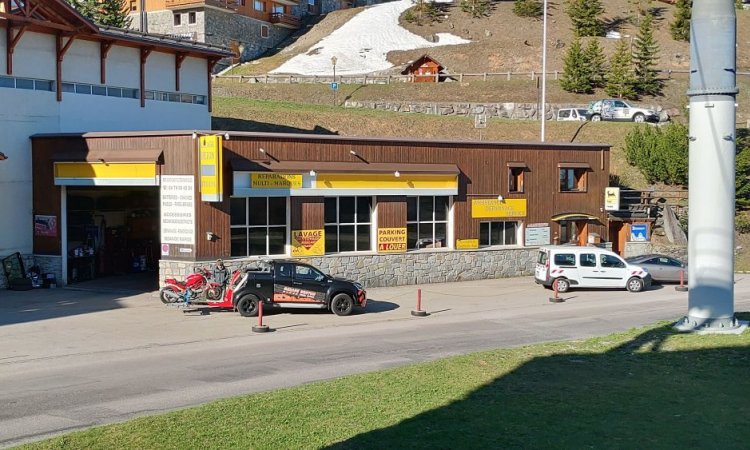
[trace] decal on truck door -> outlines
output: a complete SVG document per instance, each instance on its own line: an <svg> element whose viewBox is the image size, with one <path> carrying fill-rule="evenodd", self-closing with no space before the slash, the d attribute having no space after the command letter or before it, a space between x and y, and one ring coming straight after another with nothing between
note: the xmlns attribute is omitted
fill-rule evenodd
<svg viewBox="0 0 750 450"><path fill-rule="evenodd" d="M280 303L289 302L312 303L321 303L325 301L325 293L304 289L296 288L279 284L274 284L274 291L273 300Z"/></svg>

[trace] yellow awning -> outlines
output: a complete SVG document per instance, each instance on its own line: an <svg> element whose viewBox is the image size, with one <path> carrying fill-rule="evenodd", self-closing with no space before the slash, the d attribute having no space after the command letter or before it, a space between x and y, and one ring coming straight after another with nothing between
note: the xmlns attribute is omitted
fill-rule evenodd
<svg viewBox="0 0 750 450"><path fill-rule="evenodd" d="M558 214L551 217L551 220L556 222L564 220L599 220L599 218L595 216L589 214L581 213L561 213L563 214Z"/></svg>
<svg viewBox="0 0 750 450"><path fill-rule="evenodd" d="M91 162L54 162L54 169L55 185L72 186L159 186L159 171L156 162L123 163Z"/></svg>

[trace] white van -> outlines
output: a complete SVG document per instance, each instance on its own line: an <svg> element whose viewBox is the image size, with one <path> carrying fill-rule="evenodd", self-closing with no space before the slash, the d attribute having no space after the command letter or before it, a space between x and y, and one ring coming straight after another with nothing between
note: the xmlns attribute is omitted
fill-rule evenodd
<svg viewBox="0 0 750 450"><path fill-rule="evenodd" d="M535 281L549 288L556 280L558 292L567 292L571 287L592 288L626 288L631 292L638 292L651 285L651 277L646 269L628 263L615 253L596 247L582 246L547 246L540 247L535 272Z"/></svg>

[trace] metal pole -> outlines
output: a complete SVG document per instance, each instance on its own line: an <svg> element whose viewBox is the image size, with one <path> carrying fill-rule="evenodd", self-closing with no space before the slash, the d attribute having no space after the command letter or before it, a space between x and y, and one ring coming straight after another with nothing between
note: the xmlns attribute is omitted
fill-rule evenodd
<svg viewBox="0 0 750 450"><path fill-rule="evenodd" d="M733 0L696 0L693 4L690 37L690 80L687 95L689 99L689 179L688 287L688 315L676 325L679 330L693 330L720 331L739 327L738 322L734 315L734 228L735 202L735 103L738 90L736 84L736 19L735 6Z"/></svg>
<svg viewBox="0 0 750 450"><path fill-rule="evenodd" d="M541 142L545 142L546 107L546 65L547 51L546 53L547 45L546 46L547 38L547 0L544 0L543 7L543 27L542 50L542 83L541 106L540 110L541 126L541 134L540 138Z"/></svg>

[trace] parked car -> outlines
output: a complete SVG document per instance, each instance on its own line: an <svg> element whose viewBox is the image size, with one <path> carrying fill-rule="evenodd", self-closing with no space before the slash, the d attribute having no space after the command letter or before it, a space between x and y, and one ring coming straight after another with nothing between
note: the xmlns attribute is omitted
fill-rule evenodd
<svg viewBox="0 0 750 450"><path fill-rule="evenodd" d="M629 121L641 123L644 122L659 122L659 115L656 111L652 109L636 107L624 100L620 99L603 99L589 103L586 119L596 122L601 120L616 121Z"/></svg>
<svg viewBox="0 0 750 450"><path fill-rule="evenodd" d="M684 271L683 278L684 282L687 283L687 264L675 258L666 255L658 254L648 254L627 258L626 261L644 268L651 274L653 281L658 282L680 282L680 272Z"/></svg>
<svg viewBox="0 0 750 450"><path fill-rule="evenodd" d="M362 308L366 307L366 292L361 284L357 282L329 276L311 265L285 260L276 260L262 262L259 267L247 270L234 290L235 307L242 316L257 316L259 302L263 302L263 308L302 308L327 309L340 316L350 315L356 305Z"/></svg>
<svg viewBox="0 0 750 450"><path fill-rule="evenodd" d="M536 283L549 287L556 283L558 292L567 292L571 287L584 288L625 288L631 292L638 292L643 290L651 284L651 277L645 268L627 262L618 255L610 251L597 247L564 246L546 246L539 249L535 273L535 279Z"/></svg>
<svg viewBox="0 0 750 450"><path fill-rule="evenodd" d="M557 121L586 121L586 118L588 110L585 108L562 108L558 110L557 117Z"/></svg>

